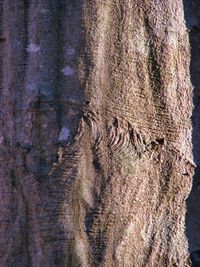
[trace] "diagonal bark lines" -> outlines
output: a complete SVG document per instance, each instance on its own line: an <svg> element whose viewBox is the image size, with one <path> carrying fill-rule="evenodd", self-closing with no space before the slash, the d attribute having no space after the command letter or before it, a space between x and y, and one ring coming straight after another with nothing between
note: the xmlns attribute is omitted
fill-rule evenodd
<svg viewBox="0 0 200 267"><path fill-rule="evenodd" d="M184 232L185 199L189 193L194 165L192 160L190 138L191 86L188 79L189 74L188 66L185 62L189 58L187 34L184 28L183 11L178 1L139 1L126 0L90 1L20 1L16 3L9 0L4 3L3 19L6 36L3 61L2 115L4 127L2 152L1 187L2 211L1 266L8 266L57 266L80 266L84 267L95 266L131 266L188 266L186 242ZM5 243L9 243L9 250L5 250ZM182 107L187 103L187 108Z"/></svg>

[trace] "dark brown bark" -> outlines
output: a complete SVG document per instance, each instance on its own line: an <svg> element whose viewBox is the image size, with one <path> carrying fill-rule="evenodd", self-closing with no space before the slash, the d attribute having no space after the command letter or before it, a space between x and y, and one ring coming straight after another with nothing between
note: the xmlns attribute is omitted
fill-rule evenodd
<svg viewBox="0 0 200 267"><path fill-rule="evenodd" d="M199 120L200 116L199 107L199 103L200 73L199 64L200 66L199 48L200 50L200 21L199 17L200 13L199 5L199 1L195 0L190 1L184 0L185 17L190 39L191 51L191 67L190 65L191 78L194 89L193 90L193 102L194 106L192 118L193 124L192 138L194 159L197 166L193 181L193 187L190 195L187 201L186 232L188 239L189 246L189 250L192 254L193 261L200 265L200 259L198 255L200 248L200 240L199 236L200 232L200 214L199 210L200 196L199 192L200 188L200 182L199 177L200 171L199 167L200 161L200 152L199 148L200 134ZM198 251L198 253L195 252Z"/></svg>
<svg viewBox="0 0 200 267"><path fill-rule="evenodd" d="M54 267L83 266L156 267L189 266L186 237L184 232L185 202L191 188L194 165L192 158L191 138L192 89L189 73L190 55L188 37L184 20L182 1L176 0L161 1L153 0L64 1L14 1L8 0L1 2L1 96L1 176L0 207L1 211L0 266L43 266Z"/></svg>

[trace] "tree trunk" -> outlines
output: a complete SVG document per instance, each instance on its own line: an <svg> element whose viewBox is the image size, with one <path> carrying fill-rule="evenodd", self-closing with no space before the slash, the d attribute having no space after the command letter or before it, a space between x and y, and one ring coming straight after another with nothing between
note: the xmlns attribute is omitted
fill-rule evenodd
<svg viewBox="0 0 200 267"><path fill-rule="evenodd" d="M1 48L1 116L0 139L1 145L0 238L0 266L35 267L87 267L91 266L112 267L160 267L189 266L184 224L185 216L185 201L190 191L194 164L192 159L191 138L192 89L189 73L190 56L188 36L184 20L182 0L135 0L93 0L53 1L7 0L0 2L1 20L0 44Z"/></svg>

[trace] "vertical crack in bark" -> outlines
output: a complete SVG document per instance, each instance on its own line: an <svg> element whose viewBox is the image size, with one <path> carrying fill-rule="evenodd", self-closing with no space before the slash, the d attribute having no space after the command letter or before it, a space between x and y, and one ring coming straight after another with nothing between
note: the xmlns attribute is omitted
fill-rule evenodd
<svg viewBox="0 0 200 267"><path fill-rule="evenodd" d="M3 25L3 0L1 0L0 3L0 66L4 65L3 64L3 55L4 47L6 39L5 34L4 36ZM3 85L3 69L1 66L0 71L0 96L2 95ZM0 124L0 128L2 129L2 127Z"/></svg>

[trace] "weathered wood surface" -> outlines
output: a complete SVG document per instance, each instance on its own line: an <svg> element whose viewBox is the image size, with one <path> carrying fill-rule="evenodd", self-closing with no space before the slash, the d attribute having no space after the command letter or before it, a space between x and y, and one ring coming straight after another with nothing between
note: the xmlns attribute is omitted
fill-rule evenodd
<svg viewBox="0 0 200 267"><path fill-rule="evenodd" d="M183 267L189 266L186 237L184 233L185 201L190 191L194 166L191 149L191 136L192 88L189 74L190 56L188 36L185 25L182 0L125 0L47 1L43 0L29 1L20 1L7 0L1 2L1 67L0 104L1 109L0 142L0 183L0 266L35 267L73 266L130 267L170 267L174 266Z"/></svg>

